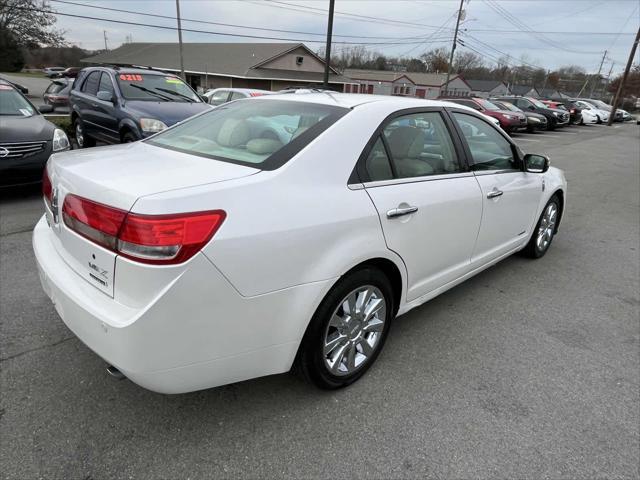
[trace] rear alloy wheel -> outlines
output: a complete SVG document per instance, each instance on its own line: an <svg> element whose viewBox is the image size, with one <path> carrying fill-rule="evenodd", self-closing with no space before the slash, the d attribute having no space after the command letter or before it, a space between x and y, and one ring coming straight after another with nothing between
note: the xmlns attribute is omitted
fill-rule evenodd
<svg viewBox="0 0 640 480"><path fill-rule="evenodd" d="M540 258L546 253L550 246L556 231L560 213L559 198L555 195L549 200L542 213L531 238L524 250L524 253L531 258Z"/></svg>
<svg viewBox="0 0 640 480"><path fill-rule="evenodd" d="M349 385L361 377L376 359L386 339L394 310L394 303L391 286L386 276L376 268L368 267L350 274L338 282L321 303L308 328L302 342L298 359L298 365L304 376L320 388L335 389Z"/></svg>
<svg viewBox="0 0 640 480"><path fill-rule="evenodd" d="M83 122L78 118L76 118L74 126L75 138L79 148L86 148L95 146L95 140L92 138L86 135L84 128Z"/></svg>

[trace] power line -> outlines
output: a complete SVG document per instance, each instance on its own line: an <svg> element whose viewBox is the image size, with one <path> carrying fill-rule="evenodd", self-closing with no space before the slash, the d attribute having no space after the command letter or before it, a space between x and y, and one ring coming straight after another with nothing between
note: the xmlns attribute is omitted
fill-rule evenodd
<svg viewBox="0 0 640 480"><path fill-rule="evenodd" d="M82 15L65 13L30 7L16 7L16 9L30 11L36 11L48 14L101 21L112 23L154 28L174 31L178 28L168 26L112 19ZM198 33L232 37L249 38L253 39L316 43L324 43L324 40L274 37L223 32L182 28L182 31L194 33ZM389 42L365 42L337 41L334 43L358 45L409 45L422 43L423 39L415 41Z"/></svg>
<svg viewBox="0 0 640 480"><path fill-rule="evenodd" d="M189 22L229 27L283 33L288 33L320 36L324 37L326 33L279 29L217 22L204 20L181 18L182 22ZM50 0L51 2L108 11L138 15L171 20L175 21L176 17L171 16L110 7L106 7L65 0ZM394 40L407 40L424 38L424 36L392 37L376 36L347 35L333 34L336 36L347 38L381 39Z"/></svg>

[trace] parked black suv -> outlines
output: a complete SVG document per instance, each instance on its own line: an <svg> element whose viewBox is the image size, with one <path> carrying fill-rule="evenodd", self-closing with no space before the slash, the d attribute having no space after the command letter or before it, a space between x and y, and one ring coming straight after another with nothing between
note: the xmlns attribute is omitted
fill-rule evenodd
<svg viewBox="0 0 640 480"><path fill-rule="evenodd" d="M211 107L200 98L197 93L177 76L159 71L147 69L108 67L90 67L80 71L74 82L69 97L70 113L78 146L82 148L93 146L97 140L109 143L123 143L135 141L156 133L174 124Z"/></svg>
<svg viewBox="0 0 640 480"><path fill-rule="evenodd" d="M552 130L569 124L570 114L565 110L553 109L548 107L538 100L530 97L510 96L501 96L496 99L510 102L522 110L540 114L547 118L547 129Z"/></svg>

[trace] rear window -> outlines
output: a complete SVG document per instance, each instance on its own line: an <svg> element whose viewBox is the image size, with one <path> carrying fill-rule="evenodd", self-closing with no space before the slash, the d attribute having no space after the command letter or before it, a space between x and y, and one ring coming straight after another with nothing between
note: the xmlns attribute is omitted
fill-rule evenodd
<svg viewBox="0 0 640 480"><path fill-rule="evenodd" d="M284 100L270 100L250 99L226 104L180 124L147 140L150 144L186 153L266 170L279 168L310 142L349 111L349 109L335 106Z"/></svg>
<svg viewBox="0 0 640 480"><path fill-rule="evenodd" d="M155 101L188 102L201 102L201 100L193 90L179 78L171 75L150 74L138 73L117 73L116 78L123 96L127 99L132 100Z"/></svg>
<svg viewBox="0 0 640 480"><path fill-rule="evenodd" d="M65 82L52 82L46 90L45 93L48 93L53 94L58 93L65 89L67 87L67 83Z"/></svg>

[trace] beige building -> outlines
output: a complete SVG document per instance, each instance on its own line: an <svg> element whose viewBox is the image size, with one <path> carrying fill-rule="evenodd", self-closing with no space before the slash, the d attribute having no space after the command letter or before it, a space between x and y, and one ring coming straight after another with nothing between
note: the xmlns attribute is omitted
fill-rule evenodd
<svg viewBox="0 0 640 480"><path fill-rule="evenodd" d="M455 96L467 96L471 93L471 89L465 80L459 75L451 75L447 89L445 88L446 74L387 71L373 70L346 69L342 74L352 81L345 85L345 92L388 95L411 96L422 98L433 99L445 94Z"/></svg>
<svg viewBox="0 0 640 480"><path fill-rule="evenodd" d="M302 43L183 43L184 69L188 83L193 87L203 90L214 88L252 88L270 90L279 90L298 87L322 87L325 62ZM178 43L130 43L113 50L96 55L82 60L83 63L95 64L126 65L142 66L175 73L180 73L180 61ZM350 81L331 68L329 78L330 88L342 91L343 85Z"/></svg>

